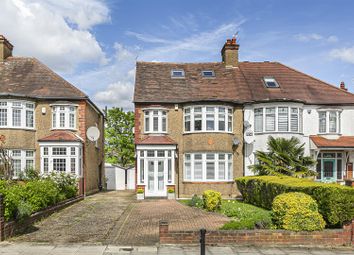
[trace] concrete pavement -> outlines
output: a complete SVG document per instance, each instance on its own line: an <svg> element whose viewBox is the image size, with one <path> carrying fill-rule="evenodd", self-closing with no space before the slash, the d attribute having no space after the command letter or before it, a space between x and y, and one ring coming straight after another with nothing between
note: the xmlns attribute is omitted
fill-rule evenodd
<svg viewBox="0 0 354 255"><path fill-rule="evenodd" d="M169 255L188 254L195 255L200 254L199 247L197 246L181 246L175 245L153 246L124 246L77 244L57 245L52 245L36 243L20 243L2 242L0 245L0 254L11 255L119 255L124 254L147 255ZM253 254L258 255L315 255L354 254L354 247L347 247L334 249L312 248L292 248L270 247L256 247L234 246L215 246L213 247L207 247L206 254L211 255L226 255L230 254L249 255Z"/></svg>

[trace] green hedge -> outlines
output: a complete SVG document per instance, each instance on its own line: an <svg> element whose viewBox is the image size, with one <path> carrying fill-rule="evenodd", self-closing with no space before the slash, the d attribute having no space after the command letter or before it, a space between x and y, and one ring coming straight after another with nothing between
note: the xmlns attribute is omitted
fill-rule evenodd
<svg viewBox="0 0 354 255"><path fill-rule="evenodd" d="M0 180L0 193L4 195L5 213L5 220L21 220L35 212L57 203L63 200L73 197L77 194L77 187L75 178L67 175L59 174L47 177L43 179L35 180L24 182L8 181Z"/></svg>
<svg viewBox="0 0 354 255"><path fill-rule="evenodd" d="M328 184L316 182L306 179L302 179L290 177L266 176L250 176L235 179L238 188L246 202L269 210L272 208L272 203L275 197L280 194L290 192L302 192L309 195L317 201L319 207L319 211L323 216L328 225L332 227L341 225L345 222L354 219L354 188L343 186L336 184Z"/></svg>

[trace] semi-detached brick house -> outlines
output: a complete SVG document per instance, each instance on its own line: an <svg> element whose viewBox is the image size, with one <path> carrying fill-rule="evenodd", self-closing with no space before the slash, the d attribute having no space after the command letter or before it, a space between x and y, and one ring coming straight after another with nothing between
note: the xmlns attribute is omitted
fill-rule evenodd
<svg viewBox="0 0 354 255"><path fill-rule="evenodd" d="M225 43L221 51L222 61L214 63L179 63L137 62L134 99L135 107L135 139L137 154L137 187L145 188L145 196L165 196L169 186L175 187L177 197L189 197L193 194L199 194L207 189L219 190L225 197L237 193L233 178L245 175L251 175L248 166L255 162L254 151L259 150L267 150L267 140L270 135L289 138L293 136L298 137L305 145L305 153L314 157L317 161L318 181L340 182L347 178L352 178L352 163L354 159L354 95L346 91L344 84L338 88L277 62L239 62L238 57L239 46L234 38Z"/></svg>
<svg viewBox="0 0 354 255"><path fill-rule="evenodd" d="M104 176L104 145L103 140L104 118L99 108L81 91L55 73L35 58L19 57L12 57L13 46L7 39L0 35L0 135L6 135L6 146L12 157L15 177L26 168L33 168L42 174L46 174L53 171L70 173L78 177L80 192L85 194L98 191ZM96 126L101 131L101 137L96 143L90 142L86 137L86 130L92 126Z"/></svg>

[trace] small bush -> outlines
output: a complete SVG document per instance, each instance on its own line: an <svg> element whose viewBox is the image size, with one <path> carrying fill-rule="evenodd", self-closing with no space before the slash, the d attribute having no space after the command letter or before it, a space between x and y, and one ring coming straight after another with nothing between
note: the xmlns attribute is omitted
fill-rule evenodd
<svg viewBox="0 0 354 255"><path fill-rule="evenodd" d="M63 173L55 173L53 172L46 178L54 182L58 190L61 195L61 199L60 200L68 199L76 196L78 191L77 181L75 177L69 174Z"/></svg>
<svg viewBox="0 0 354 255"><path fill-rule="evenodd" d="M17 213L16 218L20 221L30 216L33 212L32 206L29 202L21 201L20 201L17 208Z"/></svg>
<svg viewBox="0 0 354 255"><path fill-rule="evenodd" d="M144 189L140 188L137 189L137 194L143 194L144 193Z"/></svg>
<svg viewBox="0 0 354 255"><path fill-rule="evenodd" d="M224 225L221 229L227 230L234 229L263 229L272 227L272 220L270 211L265 210L261 208L251 205L237 201L232 201L230 200L226 201L224 200L219 211L220 212L225 215L232 218L232 220Z"/></svg>
<svg viewBox="0 0 354 255"><path fill-rule="evenodd" d="M173 188L168 188L167 192L170 193L175 193L175 189Z"/></svg>
<svg viewBox="0 0 354 255"><path fill-rule="evenodd" d="M310 196L303 193L297 192L292 192L279 195L274 199L272 207L272 213L273 223L279 228L296 231L307 231L322 230L325 226L325 222L321 216L318 211L318 207L316 201Z"/></svg>
<svg viewBox="0 0 354 255"><path fill-rule="evenodd" d="M209 211L215 211L220 208L222 199L221 198L221 193L213 190L207 190L203 192L203 196L204 208Z"/></svg>
<svg viewBox="0 0 354 255"><path fill-rule="evenodd" d="M302 192L309 195L317 202L320 214L323 216L329 227L337 227L348 221L351 221L354 217L354 188L342 186L337 184L327 184L316 182L310 180L290 177L264 176L250 176L236 179L237 186L242 195L245 202L270 210L272 207L272 203L275 197L278 195L289 192Z"/></svg>
<svg viewBox="0 0 354 255"><path fill-rule="evenodd" d="M18 207L21 202L24 201L25 192L24 191L24 185L11 185L4 191L5 198L4 202L5 206L5 211L4 216L6 221L7 221L11 219L17 219L18 217Z"/></svg>
<svg viewBox="0 0 354 255"><path fill-rule="evenodd" d="M194 194L191 200L190 200L188 205L194 207L200 208L204 208L204 203L203 199L199 197L199 196L195 194L195 196Z"/></svg>
<svg viewBox="0 0 354 255"><path fill-rule="evenodd" d="M22 180L28 181L31 180L36 180L40 179L39 171L36 170L32 168L26 168L24 171L19 174L19 179Z"/></svg>

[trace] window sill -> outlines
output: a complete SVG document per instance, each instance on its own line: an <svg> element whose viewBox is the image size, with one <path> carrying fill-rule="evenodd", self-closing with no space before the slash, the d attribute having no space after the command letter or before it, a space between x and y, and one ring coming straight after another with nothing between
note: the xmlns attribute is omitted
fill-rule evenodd
<svg viewBox="0 0 354 255"><path fill-rule="evenodd" d="M30 131L34 131L35 133L36 129L34 128L30 128L16 127L0 127L1 130L11 129L12 130L19 130Z"/></svg>
<svg viewBox="0 0 354 255"><path fill-rule="evenodd" d="M62 131L70 131L77 132L78 130L74 128L51 128L51 131L61 130Z"/></svg>
<svg viewBox="0 0 354 255"><path fill-rule="evenodd" d="M319 133L316 135L336 135L340 136L343 134L339 133Z"/></svg>
<svg viewBox="0 0 354 255"><path fill-rule="evenodd" d="M196 134L208 133L208 134L212 133L219 134L229 134L233 135L234 134L233 132L225 131L193 131L191 132L184 132L183 135Z"/></svg>
<svg viewBox="0 0 354 255"><path fill-rule="evenodd" d="M169 133L167 132L144 132L143 135L166 135Z"/></svg>
<svg viewBox="0 0 354 255"><path fill-rule="evenodd" d="M232 184L235 182L233 181L228 180L226 181L184 181L181 183L186 184Z"/></svg>
<svg viewBox="0 0 354 255"><path fill-rule="evenodd" d="M283 131L267 131L263 132L254 132L254 135L258 135L271 134L291 134L304 135L304 133L303 132Z"/></svg>

